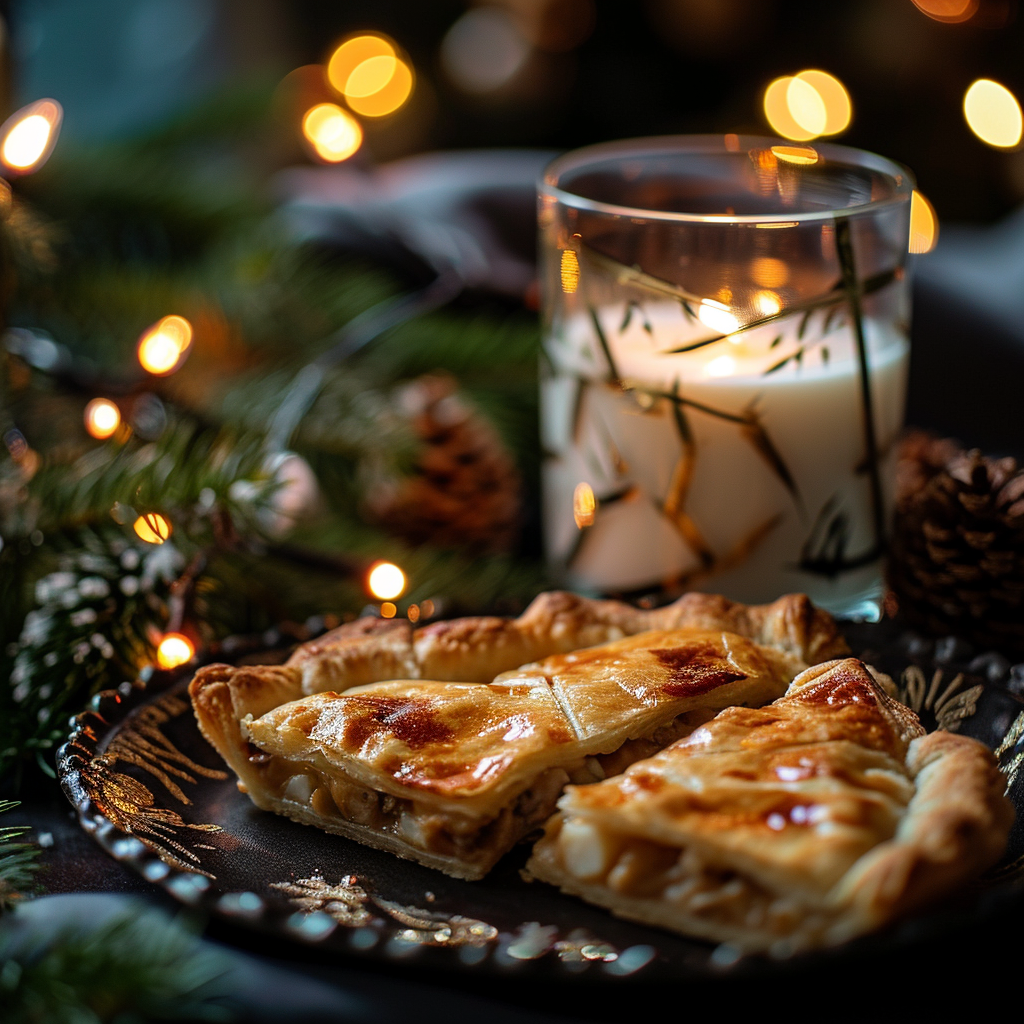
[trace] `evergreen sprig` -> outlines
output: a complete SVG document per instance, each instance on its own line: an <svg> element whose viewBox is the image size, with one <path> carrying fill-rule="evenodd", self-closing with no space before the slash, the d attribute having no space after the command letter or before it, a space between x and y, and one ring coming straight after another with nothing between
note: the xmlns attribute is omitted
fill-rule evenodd
<svg viewBox="0 0 1024 1024"><path fill-rule="evenodd" d="M0 826L0 914L9 909L26 894L33 882L37 868L38 847L29 843L13 842L31 829L27 826ZM0 815L18 806L16 801L0 800Z"/></svg>
<svg viewBox="0 0 1024 1024"><path fill-rule="evenodd" d="M41 928L31 928L31 917L20 930L0 928L0 999L6 1024L142 1024L147 1021L228 1021L237 1017L228 999L227 961L211 949L200 945L193 931L180 921L167 918L157 910L130 909L97 926L86 921L66 926L53 936Z"/></svg>
<svg viewBox="0 0 1024 1024"><path fill-rule="evenodd" d="M0 348L0 521L0 681L0 773L0 777L34 758L45 765L69 712L80 709L91 693L130 678L153 657L154 639L184 619L201 642L324 613L358 615L367 600L361 576L372 559L388 558L405 568L411 585L397 609L429 599L445 614L487 608L515 612L547 581L537 556L483 556L406 545L366 515L370 490L415 472L417 433L401 402L403 384L423 373L447 371L478 410L493 421L530 487L537 486L537 322L524 311L477 299L402 324L330 370L317 398L291 439L292 453L270 450L267 429L297 373L331 347L346 322L409 286L391 269L290 238L271 208L248 153L273 128L267 89L219 98L150 136L92 151L59 148L43 171L22 181L0 227L9 318L23 340ZM188 317L195 330L189 354L178 372L161 378L142 374L133 351L141 330L171 311ZM119 399L128 428L100 444L86 437L81 419L84 402L100 393ZM173 536L158 549L141 543L131 529L136 516L159 513L173 525ZM306 472L312 483L289 481L284 465ZM219 169L211 186L210 152Z"/></svg>

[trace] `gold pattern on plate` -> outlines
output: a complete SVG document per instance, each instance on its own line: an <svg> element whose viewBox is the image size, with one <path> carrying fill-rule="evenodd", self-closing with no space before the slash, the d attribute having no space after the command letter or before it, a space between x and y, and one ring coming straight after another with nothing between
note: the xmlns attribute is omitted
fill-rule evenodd
<svg viewBox="0 0 1024 1024"><path fill-rule="evenodd" d="M963 720L972 716L977 711L977 703L983 691L983 685L977 684L964 690L965 674L959 671L944 688L940 690L944 678L943 669L939 668L935 670L929 683L923 670L918 665L912 665L903 670L898 691L898 698L918 714L924 711L931 711L935 718L937 730L957 732Z"/></svg>
<svg viewBox="0 0 1024 1024"><path fill-rule="evenodd" d="M995 755L1000 758L1014 748L1024 735L1024 712L1021 712L1007 731L998 747L994 751ZM999 766L1007 779L1006 787L1007 793L1016 782L1024 765L1024 752L1017 752L1008 762Z"/></svg>
<svg viewBox="0 0 1024 1024"><path fill-rule="evenodd" d="M155 778L183 805L192 803L173 777L194 785L198 776L220 780L228 778L225 772L200 765L180 752L160 729L165 723L191 709L188 702L176 694L165 694L141 709L125 723L102 754L95 757L81 771L83 785L97 808L118 830L137 837L170 866L214 878L212 874L200 867L200 859L193 849L214 849L207 844L195 843L191 849L178 841L177 834L183 830L206 832L222 831L219 825L186 822L176 811L158 806L151 790L139 780L113 768L119 761L139 768Z"/></svg>
<svg viewBox="0 0 1024 1024"><path fill-rule="evenodd" d="M306 913L325 912L344 926L362 927L384 919L373 913L371 906L378 909L402 928L395 936L402 941L429 946L485 946L498 938L497 928L482 921L460 915L448 915L402 904L371 894L351 875L344 876L337 882L329 882L322 876L316 874L309 878L298 879L293 882L272 883L271 887L285 894L291 903Z"/></svg>

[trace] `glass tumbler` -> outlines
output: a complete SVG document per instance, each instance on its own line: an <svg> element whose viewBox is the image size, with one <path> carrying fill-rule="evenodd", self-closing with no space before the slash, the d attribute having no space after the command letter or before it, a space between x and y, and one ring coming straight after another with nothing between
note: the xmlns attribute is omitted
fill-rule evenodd
<svg viewBox="0 0 1024 1024"><path fill-rule="evenodd" d="M550 560L565 585L590 593L668 595L688 589L710 590L745 602L761 602L798 590L837 614L864 611L878 595L893 499L894 445L903 420L909 352L908 236L913 179L905 169L879 156L835 145L795 145L774 139L728 135L633 140L581 149L554 161L539 187L544 335L541 400L545 542Z"/></svg>

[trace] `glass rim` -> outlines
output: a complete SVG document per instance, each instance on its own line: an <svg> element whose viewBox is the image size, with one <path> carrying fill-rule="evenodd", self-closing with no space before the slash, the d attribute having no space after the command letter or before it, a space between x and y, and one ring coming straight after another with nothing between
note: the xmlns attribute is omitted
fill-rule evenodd
<svg viewBox="0 0 1024 1024"><path fill-rule="evenodd" d="M611 216L670 222L744 224L771 223L803 223L834 220L838 216L862 215L909 201L916 185L912 172L903 165L871 152L832 143L798 143L778 137L745 135L732 135L736 142L735 148L726 144L727 136L718 134L643 137L596 144L567 152L554 159L543 171L537 187L540 194L550 196L565 206ZM773 146L812 148L826 159L870 169L890 179L896 190L893 196L851 206L804 212L782 212L775 214L705 214L663 211L613 204L587 198L562 187L557 182L568 172L617 157L623 158L692 153L732 153Z"/></svg>

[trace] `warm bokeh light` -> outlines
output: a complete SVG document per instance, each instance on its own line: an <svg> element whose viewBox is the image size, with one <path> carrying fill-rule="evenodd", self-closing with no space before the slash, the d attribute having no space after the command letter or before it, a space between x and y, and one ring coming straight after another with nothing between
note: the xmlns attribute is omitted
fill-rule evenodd
<svg viewBox="0 0 1024 1024"><path fill-rule="evenodd" d="M704 373L706 377L722 377L734 375L736 368L736 361L732 356L726 355L722 355L709 361L704 368Z"/></svg>
<svg viewBox="0 0 1024 1024"><path fill-rule="evenodd" d="M739 321L735 315L729 311L728 307L721 302L711 299L704 299L697 310L698 319L706 326L722 334L729 334L737 330L739 326Z"/></svg>
<svg viewBox="0 0 1024 1024"><path fill-rule="evenodd" d="M933 207L924 195L915 190L912 194L911 203L909 240L908 251L913 254L925 254L935 247L938 239L939 229L938 219Z"/></svg>
<svg viewBox="0 0 1024 1024"><path fill-rule="evenodd" d="M978 8L978 0L912 0L915 6L923 13L934 20L949 23L955 23L967 21L975 14Z"/></svg>
<svg viewBox="0 0 1024 1024"><path fill-rule="evenodd" d="M965 93L963 104L964 115L970 128L978 138L989 145L999 148L1012 148L1020 143L1024 129L1024 121L1020 104L1011 91L1004 86L990 79L979 79L972 84Z"/></svg>
<svg viewBox="0 0 1024 1024"><path fill-rule="evenodd" d="M346 39L334 51L327 64L327 78L332 87L340 94L346 95L350 78L357 69L365 63L381 57L394 59L396 55L395 47L389 40L380 35L363 33Z"/></svg>
<svg viewBox="0 0 1024 1024"><path fill-rule="evenodd" d="M378 599L390 601L400 596L406 587L406 577L404 573L397 565L387 562L378 562L371 569L367 578L367 585L371 594Z"/></svg>
<svg viewBox="0 0 1024 1024"><path fill-rule="evenodd" d="M370 93L362 96L351 90L345 93L349 106L356 112L368 117L383 117L396 111L405 104L412 92L414 81L412 69L405 61L396 58L375 58L358 67L349 80L356 80L359 89L368 88L383 77L384 72L390 69L386 80ZM364 67L368 73L363 74Z"/></svg>
<svg viewBox="0 0 1024 1024"><path fill-rule="evenodd" d="M394 76L399 61L397 57L391 54L371 57L359 64L349 75L342 90L347 99L371 96L385 88Z"/></svg>
<svg viewBox="0 0 1024 1024"><path fill-rule="evenodd" d="M782 308L782 303L777 293L770 290L764 290L756 292L753 299L754 306L762 316L773 316L779 313Z"/></svg>
<svg viewBox="0 0 1024 1024"><path fill-rule="evenodd" d="M827 122L827 111L823 98L814 86L798 77L792 77L789 82L786 91L786 100L790 115L802 130L814 138L824 133Z"/></svg>
<svg viewBox="0 0 1024 1024"><path fill-rule="evenodd" d="M819 156L816 150L808 146L785 146L777 145L770 148L779 161L800 165L812 165L818 162Z"/></svg>
<svg viewBox="0 0 1024 1024"><path fill-rule="evenodd" d="M177 369L192 340L192 326L183 316L171 315L163 318L144 332L138 344L138 360L146 371L156 375L165 375Z"/></svg>
<svg viewBox="0 0 1024 1024"><path fill-rule="evenodd" d="M48 99L38 101L23 108L11 116L0 129L4 141L0 145L0 159L7 169L16 173L27 173L38 169L48 158L56 142L62 118L62 106L55 100Z"/></svg>
<svg viewBox="0 0 1024 1024"><path fill-rule="evenodd" d="M754 282L766 288L778 288L786 285L789 281L790 273L788 264L783 260L773 257L755 257L750 264L750 275Z"/></svg>
<svg viewBox="0 0 1024 1024"><path fill-rule="evenodd" d="M302 126L303 134L317 155L326 162L335 163L346 160L357 152L362 144L363 136L362 128L358 121L349 113L333 103L322 103L314 106L304 116Z"/></svg>
<svg viewBox="0 0 1024 1024"><path fill-rule="evenodd" d="M842 132L849 126L852 116L852 105L848 91L836 77L824 71L816 69L800 71L795 77L809 85L817 92L825 108L826 118L824 127L820 134L830 136Z"/></svg>
<svg viewBox="0 0 1024 1024"><path fill-rule="evenodd" d="M767 87L763 99L764 113L771 128L780 136L797 141L809 141L815 137L815 132L809 132L795 120L790 110L788 94L789 86L794 80L792 76L785 76L775 80Z"/></svg>
<svg viewBox="0 0 1024 1024"><path fill-rule="evenodd" d="M170 536L172 532L172 527L169 521L161 515L156 513L147 513L137 518L133 526L135 532L144 542L158 545L164 543Z"/></svg>
<svg viewBox="0 0 1024 1024"><path fill-rule="evenodd" d="M177 633L167 633L160 641L157 651L157 663L161 669L169 670L190 662L195 652L192 642L184 635Z"/></svg>
<svg viewBox="0 0 1024 1024"><path fill-rule="evenodd" d="M564 293L572 294L577 291L580 278L580 267L577 253L570 249L564 249L561 254L560 268L561 286Z"/></svg>
<svg viewBox="0 0 1024 1024"><path fill-rule="evenodd" d="M575 487L573 497L573 516L577 527L581 529L592 525L595 519L597 507L597 500L591 485L586 482L580 482Z"/></svg>
<svg viewBox="0 0 1024 1024"><path fill-rule="evenodd" d="M808 141L823 135L834 135L848 128L852 115L852 106L848 92L838 79L824 71L809 69L792 76L783 76L771 82L764 94L763 105L766 118L775 132L784 137L796 141Z"/></svg>
<svg viewBox="0 0 1024 1024"><path fill-rule="evenodd" d="M380 613L382 617L387 619L394 618L397 612L397 607L392 601L383 601L380 607Z"/></svg>
<svg viewBox="0 0 1024 1024"><path fill-rule="evenodd" d="M419 619L421 614L419 606L414 603L409 606L407 610L406 615L410 622L416 623Z"/></svg>
<svg viewBox="0 0 1024 1024"><path fill-rule="evenodd" d="M121 415L118 406L110 400L103 398L96 398L88 403L84 411L84 421L87 432L96 439L106 439L113 435L117 430L121 422Z"/></svg>
<svg viewBox="0 0 1024 1024"><path fill-rule="evenodd" d="M334 51L327 65L327 78L332 87L343 95L352 109L363 116L381 117L395 112L407 101L413 89L414 79L411 67L398 53L393 43L382 35L364 33L347 39ZM332 162L345 158L337 157Z"/></svg>

